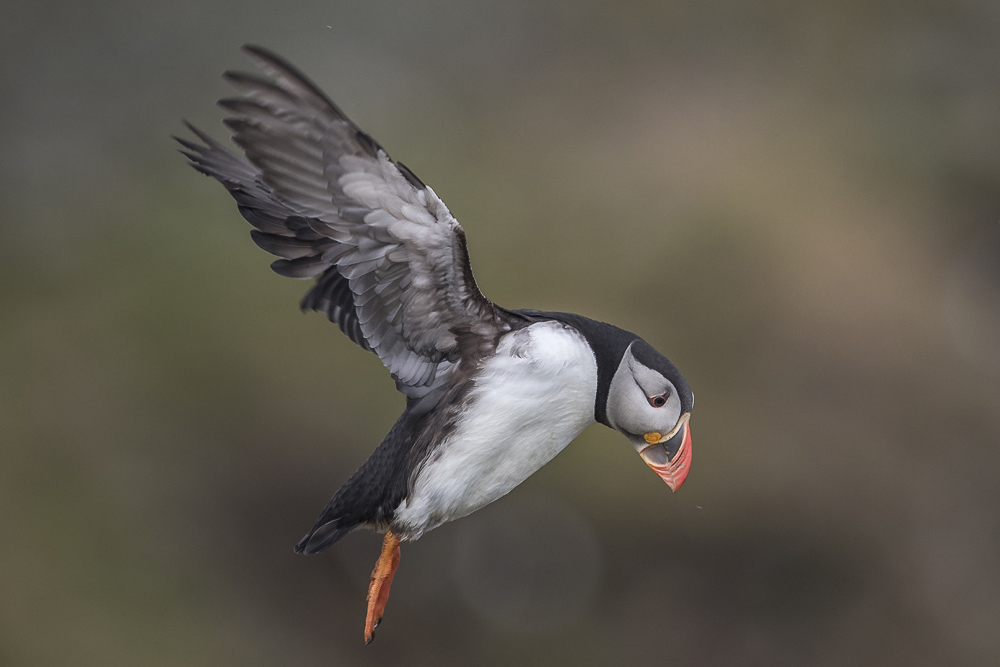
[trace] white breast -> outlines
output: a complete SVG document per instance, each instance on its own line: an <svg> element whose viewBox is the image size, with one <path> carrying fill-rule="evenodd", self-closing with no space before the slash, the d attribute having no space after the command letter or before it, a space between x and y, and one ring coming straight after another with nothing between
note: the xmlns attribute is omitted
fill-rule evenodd
<svg viewBox="0 0 1000 667"><path fill-rule="evenodd" d="M436 448L419 471L411 494L395 512L393 527L411 540L447 521L462 517L502 497L550 460L594 420L597 380L596 360L589 345L580 334L557 322L541 322L503 337L495 355L485 363L451 437Z"/></svg>

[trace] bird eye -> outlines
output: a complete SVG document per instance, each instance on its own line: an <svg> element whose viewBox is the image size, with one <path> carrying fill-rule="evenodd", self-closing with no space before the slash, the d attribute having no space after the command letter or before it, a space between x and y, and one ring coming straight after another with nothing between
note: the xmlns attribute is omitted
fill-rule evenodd
<svg viewBox="0 0 1000 667"><path fill-rule="evenodd" d="M668 392L665 392L664 394L653 397L649 397L648 400L651 406L655 408L659 408L664 406L667 402Z"/></svg>

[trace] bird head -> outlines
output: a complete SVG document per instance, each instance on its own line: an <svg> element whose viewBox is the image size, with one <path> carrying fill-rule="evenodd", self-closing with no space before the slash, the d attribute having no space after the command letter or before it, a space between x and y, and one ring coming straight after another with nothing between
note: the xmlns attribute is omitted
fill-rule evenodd
<svg viewBox="0 0 1000 667"><path fill-rule="evenodd" d="M691 462L691 438L689 422L694 401L693 393L675 366L665 357L643 340L637 338L628 346L611 380L607 398L606 417L608 425L624 434L645 462L674 492L679 489L687 477Z"/></svg>

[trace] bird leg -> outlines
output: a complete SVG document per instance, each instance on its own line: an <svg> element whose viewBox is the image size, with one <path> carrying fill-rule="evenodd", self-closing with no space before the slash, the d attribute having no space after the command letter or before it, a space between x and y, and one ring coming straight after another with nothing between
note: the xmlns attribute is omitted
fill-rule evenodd
<svg viewBox="0 0 1000 667"><path fill-rule="evenodd" d="M374 629L381 621L388 598L392 581L400 559L400 539L390 531L386 531L381 553L372 572L367 599L368 604L365 631L365 644L370 643L374 637Z"/></svg>

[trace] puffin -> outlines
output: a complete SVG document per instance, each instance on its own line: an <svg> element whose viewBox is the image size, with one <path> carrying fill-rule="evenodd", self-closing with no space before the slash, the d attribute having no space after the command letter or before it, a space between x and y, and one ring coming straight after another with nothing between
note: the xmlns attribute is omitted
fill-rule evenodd
<svg viewBox="0 0 1000 667"><path fill-rule="evenodd" d="M359 527L385 533L369 585L364 640L370 644L382 619L400 556L400 544L497 501L548 462L594 422L622 433L645 463L675 492L686 481L692 458L690 419L695 396L675 365L635 333L576 314L502 308L484 296L474 279L464 230L437 194L402 163L393 160L377 141L357 127L318 87L282 58L261 47L247 44L243 49L264 75L229 71L223 75L241 94L218 102L230 115L224 120L242 157L185 121L197 141L175 137L191 166L223 184L252 228L250 236L259 247L279 258L270 265L278 275L314 281L301 302L301 310L323 312L356 345L379 356L405 400L405 409L374 452L336 492L294 550L302 555L322 552Z"/></svg>

